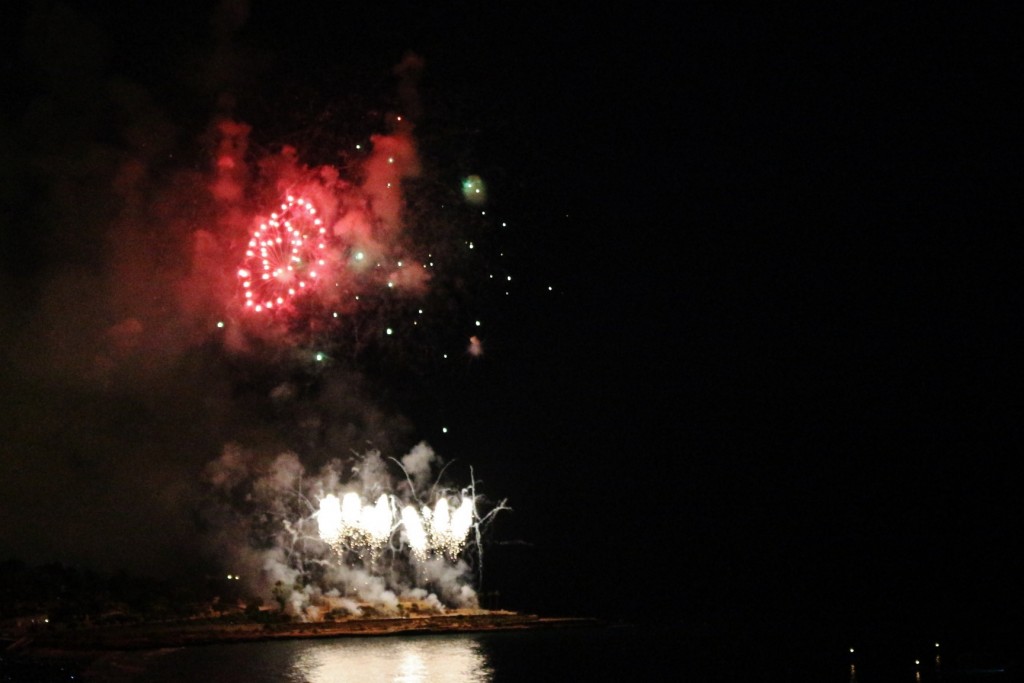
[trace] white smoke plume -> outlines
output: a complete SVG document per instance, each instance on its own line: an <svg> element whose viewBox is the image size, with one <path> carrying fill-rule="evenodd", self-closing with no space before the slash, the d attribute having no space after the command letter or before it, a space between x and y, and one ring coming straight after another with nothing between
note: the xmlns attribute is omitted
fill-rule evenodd
<svg viewBox="0 0 1024 683"><path fill-rule="evenodd" d="M217 495L217 504L206 510L212 525L237 542L219 547L224 565L234 567L252 593L267 602L275 601L284 612L296 619L315 620L330 612L359 613L368 605L381 614L398 614L400 602L410 600L434 610L480 607L475 585L483 566L479 536L495 513L507 507L503 501L485 511L486 500L475 492L475 482L460 490L447 487L437 478L444 469L442 460L427 443L420 442L399 460L389 459L372 450L344 461L332 460L315 472L307 472L293 452L263 458L234 444L227 446L220 457L207 466L204 479ZM472 529L464 529L458 547L440 546L420 554L411 547L397 514L389 523L388 532L378 543L364 543L356 536L343 543L324 537L317 518L326 497L356 496L361 501L387 500L393 507L420 508L429 523L431 507L441 501L470 502L473 507ZM222 534L213 539L221 544Z"/></svg>

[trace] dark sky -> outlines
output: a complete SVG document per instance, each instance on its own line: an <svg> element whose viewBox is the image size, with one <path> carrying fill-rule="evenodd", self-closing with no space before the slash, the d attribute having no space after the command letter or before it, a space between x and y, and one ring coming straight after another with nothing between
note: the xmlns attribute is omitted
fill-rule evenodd
<svg viewBox="0 0 1024 683"><path fill-rule="evenodd" d="M189 546L194 483L227 440L259 433L260 419L244 410L263 369L191 347L169 323L104 386L91 373L123 306L130 308L133 247L117 248L145 222L143 252L174 257L197 223L180 212L182 189L208 173L211 121L224 114L250 125L253 155L296 144L311 164L331 163L339 141L368 129L401 97L392 69L411 51L425 63L418 87L420 154L441 180L477 171L489 182L489 213L512 225L494 245L517 284L508 299L477 297L469 272L459 291L487 317L485 356L451 370L394 364L379 356L354 366L348 399L361 413L359 437L391 449L424 437L443 455L472 465L484 488L514 509L496 521L487 577L511 605L536 611L641 615L657 609L697 621L745 616L862 629L881 623L946 628L975 617L985 624L1021 616L1020 410L1014 406L1020 339L1015 212L1002 191L1017 171L1010 133L1014 33L1003 9L933 5L927 11L830 4L803 11L686 5L671 12L598 8L527 10L514 3L480 3L442 10L381 6L325 10L316 3L179 3L163 9L42 2L5 5L3 24L18 29L3 49L2 191L3 389L0 554L157 568ZM126 168L145 178L124 191ZM422 344L448 342L444 328Z"/></svg>

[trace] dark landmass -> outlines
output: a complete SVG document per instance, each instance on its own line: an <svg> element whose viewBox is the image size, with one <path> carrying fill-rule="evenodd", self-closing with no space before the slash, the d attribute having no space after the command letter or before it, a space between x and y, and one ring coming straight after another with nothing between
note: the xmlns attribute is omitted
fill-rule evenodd
<svg viewBox="0 0 1024 683"><path fill-rule="evenodd" d="M37 630L19 635L8 633L0 638L0 680L67 681L130 681L134 674L144 669L149 658L179 647L287 639L359 637L504 631L601 625L599 620L588 618L555 618L505 611L457 610L450 613L396 617L354 617L318 622L263 622L233 619L223 620L189 620L160 623L141 623L69 629Z"/></svg>
<svg viewBox="0 0 1024 683"><path fill-rule="evenodd" d="M505 611L471 610L454 610L450 613L396 617L353 617L319 622L188 621L164 623L103 626L70 630L37 631L10 642L7 651L92 650L119 650L152 649L221 643L300 638L332 638L348 636L369 636L494 631L596 625L600 623L596 619L569 617L548 617Z"/></svg>
<svg viewBox="0 0 1024 683"><path fill-rule="evenodd" d="M285 613L283 600L266 601L241 590L232 576L204 577L191 581L161 581L125 575L106 576L76 567L56 564L33 567L14 560L0 562L0 653L49 649L72 650L118 650L175 647L197 644L271 639L521 629L596 623L593 619L544 617L506 609L441 607L424 601L405 600L392 607L352 601L347 608L322 604L316 619Z"/></svg>
<svg viewBox="0 0 1024 683"><path fill-rule="evenodd" d="M284 612L284 603L247 594L232 577L198 577L188 580L158 580L121 573L108 576L78 567L56 563L34 567L17 560L0 561L0 681L129 681L133 671L143 670L149 658L180 647L286 639L486 632L601 625L597 618L547 617L503 609L443 608L413 599L388 607L360 602L355 613L323 606L318 619L304 619Z"/></svg>

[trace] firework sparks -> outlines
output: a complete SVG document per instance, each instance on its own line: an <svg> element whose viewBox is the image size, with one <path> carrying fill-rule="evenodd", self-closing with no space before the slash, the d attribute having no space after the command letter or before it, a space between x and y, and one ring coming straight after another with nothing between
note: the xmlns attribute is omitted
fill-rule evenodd
<svg viewBox="0 0 1024 683"><path fill-rule="evenodd" d="M243 264L238 271L247 309L260 313L286 308L298 297L313 290L318 284L318 275L326 265L327 231L312 202L289 195L279 210L260 222L248 243Z"/></svg>
<svg viewBox="0 0 1024 683"><path fill-rule="evenodd" d="M467 177L462 192L424 176L410 125L397 118L389 134L373 134L345 168L304 165L291 145L261 161L258 173L234 176L223 220L231 228L230 259L221 274L227 323L217 323L231 349L246 353L297 347L300 353L288 354L290 379L270 392L279 407L325 392L360 360L369 359L372 370L391 359L436 365L438 356L455 357L454 342L481 323L486 307L477 303L470 312L457 305L470 289L467 266L475 267L482 287L493 288L494 273L507 280L504 268L483 267L498 238L481 208L487 199L482 178ZM435 590L433 599L447 605L475 606L472 573L481 581L483 564L482 527L504 504L478 514L488 503L475 495L475 485L459 490L429 481L434 454L424 444L397 462L404 476L393 477L377 452L354 461L331 460L313 479L305 473L297 455L288 452L275 459L267 477L253 469L249 495L229 495L220 510L250 546L238 553L262 555L254 570L265 588L292 593L281 606L313 605L332 592L386 605L396 596ZM228 486L248 486L235 470L244 462L226 452L217 480ZM256 519L230 511L239 499L262 510ZM235 134L230 149L243 150L248 127L221 131ZM477 358L484 353L480 336L470 336L468 353ZM334 412L327 410L309 423L328 424ZM240 154L233 165L217 163L226 172L246 162ZM242 187L249 177L259 177L261 185ZM435 347L444 344L437 356L420 352Z"/></svg>
<svg viewBox="0 0 1024 683"><path fill-rule="evenodd" d="M335 494L328 494L321 499L316 516L320 538L338 552L347 550L379 552L393 541L400 547L405 543L414 556L422 560L435 555L443 555L448 558L456 558L464 547L475 522L475 505L472 497L464 496L453 512L447 497L440 497L432 507L425 506L420 509L413 505L404 505L397 521L393 510L399 509L400 501L392 495L381 494L374 504L364 503L358 493L349 491L340 500Z"/></svg>
<svg viewBox="0 0 1024 683"><path fill-rule="evenodd" d="M342 515L339 499L331 493L320 501L319 510L317 517L320 537L330 544L336 544L341 537Z"/></svg>
<svg viewBox="0 0 1024 683"><path fill-rule="evenodd" d="M495 514L507 508L502 500L496 506L477 494L475 480L461 490L444 486L440 480L443 464L429 446L422 442L399 460L371 451L353 461L332 460L317 472L306 472L295 453L283 453L264 464L236 446L225 450L220 460L206 469L210 482L230 500L245 499L252 508L221 518L223 524L233 523L237 538L247 538L257 559L249 574L285 601L282 608L306 619L306 608L322 607L329 596L358 599L386 610L400 596L433 602L440 611L446 606L475 607L483 568L482 534Z"/></svg>

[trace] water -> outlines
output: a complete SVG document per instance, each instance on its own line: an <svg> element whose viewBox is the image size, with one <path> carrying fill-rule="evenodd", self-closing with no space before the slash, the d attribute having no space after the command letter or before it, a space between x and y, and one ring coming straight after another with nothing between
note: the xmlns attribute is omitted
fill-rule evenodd
<svg viewBox="0 0 1024 683"><path fill-rule="evenodd" d="M354 637L288 640L197 646L157 651L117 654L94 664L86 680L120 683L177 683L183 681L216 681L220 683L353 683L385 681L399 683L498 683L503 681L634 680L643 671L669 671L673 668L660 649L664 635L633 627L581 626L561 628L484 633Z"/></svg>
<svg viewBox="0 0 1024 683"><path fill-rule="evenodd" d="M351 683L374 682L415 683L499 683L509 681L691 681L701 683L736 681L813 681L817 683L914 683L969 681L1000 683L1019 680L1015 661L1000 650L946 645L936 651L932 642L890 640L864 644L854 653L809 631L801 635L764 631L759 634L705 633L677 626L602 625L567 628L470 634L352 637L238 643L119 654L105 657L76 677L38 677L0 676L0 681L81 681L99 683L169 683L211 681L222 683Z"/></svg>
<svg viewBox="0 0 1024 683"><path fill-rule="evenodd" d="M162 683L185 681L217 681L223 683L255 683L268 682L323 683L386 681L400 683L495 683L501 681L569 680L583 676L592 680L616 680L628 680L637 670L630 661L640 651L636 633L596 627L478 634L450 634L277 641L183 648L151 656L140 666L144 669L129 680Z"/></svg>

